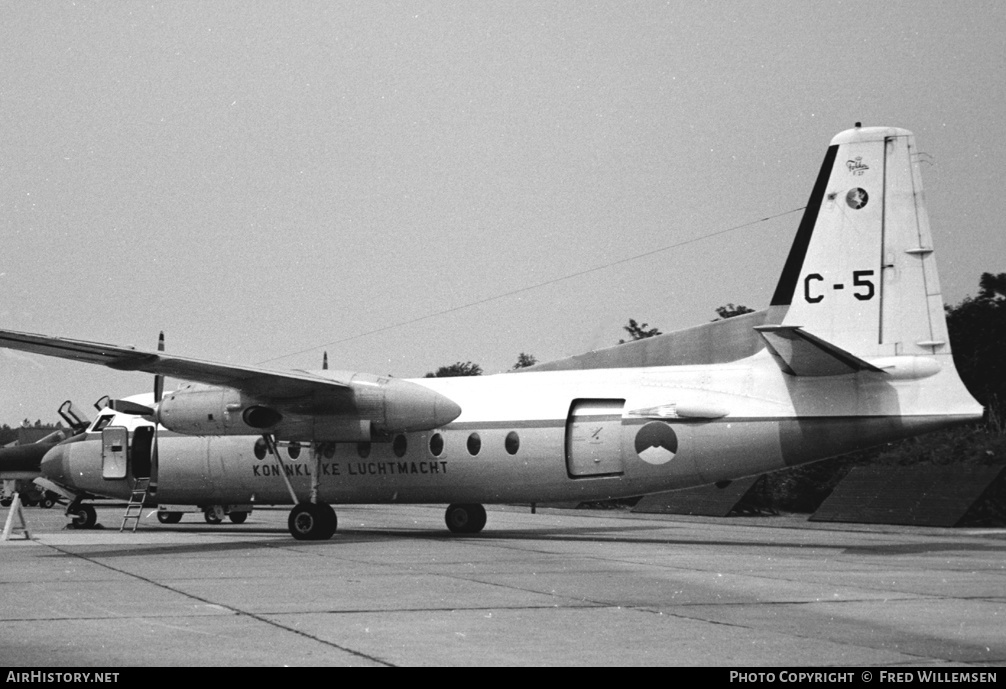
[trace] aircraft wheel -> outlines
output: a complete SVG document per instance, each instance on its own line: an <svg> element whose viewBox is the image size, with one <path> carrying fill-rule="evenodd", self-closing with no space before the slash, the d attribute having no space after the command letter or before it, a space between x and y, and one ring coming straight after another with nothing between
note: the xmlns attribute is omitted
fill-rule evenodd
<svg viewBox="0 0 1006 689"><path fill-rule="evenodd" d="M326 504L300 503L291 510L288 520L288 527L291 534L296 540L324 540L330 538L336 529L336 522L334 510Z"/></svg>
<svg viewBox="0 0 1006 689"><path fill-rule="evenodd" d="M75 528L84 529L91 528L95 525L97 520L96 511L92 505L79 505L75 508L72 508L68 513L72 518L71 522Z"/></svg>
<svg viewBox="0 0 1006 689"><path fill-rule="evenodd" d="M222 522L224 514L223 508L219 506L211 506L204 509L204 518L207 523L215 525Z"/></svg>
<svg viewBox="0 0 1006 689"><path fill-rule="evenodd" d="M337 530L337 516L333 508L326 503L318 503L317 506L320 509L324 523L324 527L319 537L319 540L326 540L331 538Z"/></svg>
<svg viewBox="0 0 1006 689"><path fill-rule="evenodd" d="M228 517L232 523L236 524L240 524L244 523L247 519L249 514L248 512L230 512Z"/></svg>
<svg viewBox="0 0 1006 689"><path fill-rule="evenodd" d="M178 512L174 512L158 511L157 516L159 522L165 524L178 524L181 520L184 513Z"/></svg>
<svg viewBox="0 0 1006 689"><path fill-rule="evenodd" d="M445 515L445 521L449 530L453 533L473 534L478 533L484 528L487 520L486 512L483 506L479 504L450 504L447 509Z"/></svg>
<svg viewBox="0 0 1006 689"><path fill-rule="evenodd" d="M42 498L40 503L41 507L48 509L53 507L56 503L56 501L47 495Z"/></svg>

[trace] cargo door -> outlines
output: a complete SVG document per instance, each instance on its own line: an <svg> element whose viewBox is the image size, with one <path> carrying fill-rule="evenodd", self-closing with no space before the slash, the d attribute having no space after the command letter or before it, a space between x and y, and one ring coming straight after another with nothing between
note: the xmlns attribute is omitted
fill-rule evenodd
<svg viewBox="0 0 1006 689"><path fill-rule="evenodd" d="M568 475L574 478L623 474L621 431L624 399L583 399L573 401L567 421L566 436L566 456Z"/></svg>
<svg viewBox="0 0 1006 689"><path fill-rule="evenodd" d="M102 430L102 477L107 480L118 480L125 479L127 474L128 444L128 430L123 427L107 427Z"/></svg>

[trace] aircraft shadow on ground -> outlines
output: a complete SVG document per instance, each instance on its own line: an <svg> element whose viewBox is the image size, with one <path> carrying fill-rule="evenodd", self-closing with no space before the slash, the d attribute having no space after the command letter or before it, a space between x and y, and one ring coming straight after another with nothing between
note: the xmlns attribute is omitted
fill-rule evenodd
<svg viewBox="0 0 1006 689"><path fill-rule="evenodd" d="M337 548L350 544L418 540L472 544L498 545L500 541L519 543L542 541L562 543L638 544L674 547L729 548L772 548L805 552L814 549L837 551L843 554L872 556L924 554L932 552L959 551L1005 551L1006 543L996 544L945 542L859 546L821 541L792 543L766 542L755 538L743 540L661 537L651 537L653 531L667 531L667 526L591 527L539 528L515 530L489 530L473 535L453 535L442 529L368 529L348 528L339 530L332 539L323 541L296 541L279 528L217 527L176 528L149 529L146 533L165 533L224 536L235 540L224 542L175 543L159 545L124 543L120 546L64 545L49 557L119 558L223 552L263 549ZM262 535L274 535L276 538L262 539Z"/></svg>
<svg viewBox="0 0 1006 689"><path fill-rule="evenodd" d="M980 552L997 552L1006 553L1006 540L995 543L978 542L943 541L939 542L871 545L867 546L855 546L847 547L844 552L849 555L876 556L903 555L922 555L943 552L957 551Z"/></svg>

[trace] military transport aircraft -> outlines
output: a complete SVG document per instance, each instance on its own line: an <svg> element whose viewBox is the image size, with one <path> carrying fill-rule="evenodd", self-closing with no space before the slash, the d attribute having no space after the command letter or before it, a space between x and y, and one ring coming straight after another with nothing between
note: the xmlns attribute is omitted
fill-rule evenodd
<svg viewBox="0 0 1006 689"><path fill-rule="evenodd" d="M913 134L903 129L855 126L831 140L769 309L498 376L406 380L335 370L285 372L215 363L151 351L0 330L0 346L191 381L160 399L114 405L137 420L129 425L114 415L49 451L43 469L54 482L104 495L109 481L128 485L147 472L158 502L193 502L197 493L213 504L294 504L288 524L295 539L326 539L337 530L333 503L449 503L445 521L452 532L476 533L486 524L485 503L593 500L668 491L781 469L982 417L982 410L961 383L952 360Z"/></svg>

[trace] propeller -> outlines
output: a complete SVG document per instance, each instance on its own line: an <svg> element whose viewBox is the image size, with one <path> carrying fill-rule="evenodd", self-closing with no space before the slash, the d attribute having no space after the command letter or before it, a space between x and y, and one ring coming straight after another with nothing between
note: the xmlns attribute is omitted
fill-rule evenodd
<svg viewBox="0 0 1006 689"><path fill-rule="evenodd" d="M128 458L134 479L148 481L148 484L134 484L134 490L136 485L143 485L146 491L144 501L147 495L153 497L156 493L156 468L158 460L158 449L156 408L163 395L164 377L161 373L154 376L153 407L122 399L112 399L106 394L93 405L100 411L109 408L119 413L140 417L154 425L148 426L136 426L131 432L130 448ZM165 351L164 334L162 330L159 335L157 352ZM61 415L65 410L68 415L73 415L68 402L60 410Z"/></svg>
<svg viewBox="0 0 1006 689"><path fill-rule="evenodd" d="M155 374L153 391L154 401L154 407L148 406L125 400L109 398L106 394L93 405L100 411L105 408L110 408L117 412L133 415L141 416L154 422L156 413L155 408L163 396L164 378L163 374ZM157 351L161 352L165 351L165 341L164 332L160 331L158 340Z"/></svg>
<svg viewBox="0 0 1006 689"><path fill-rule="evenodd" d="M163 374L155 374L154 381L154 401L155 405L161 401L163 393L164 382L164 378ZM159 335L158 342L157 351L161 352L165 351L165 340L164 333L162 330Z"/></svg>

